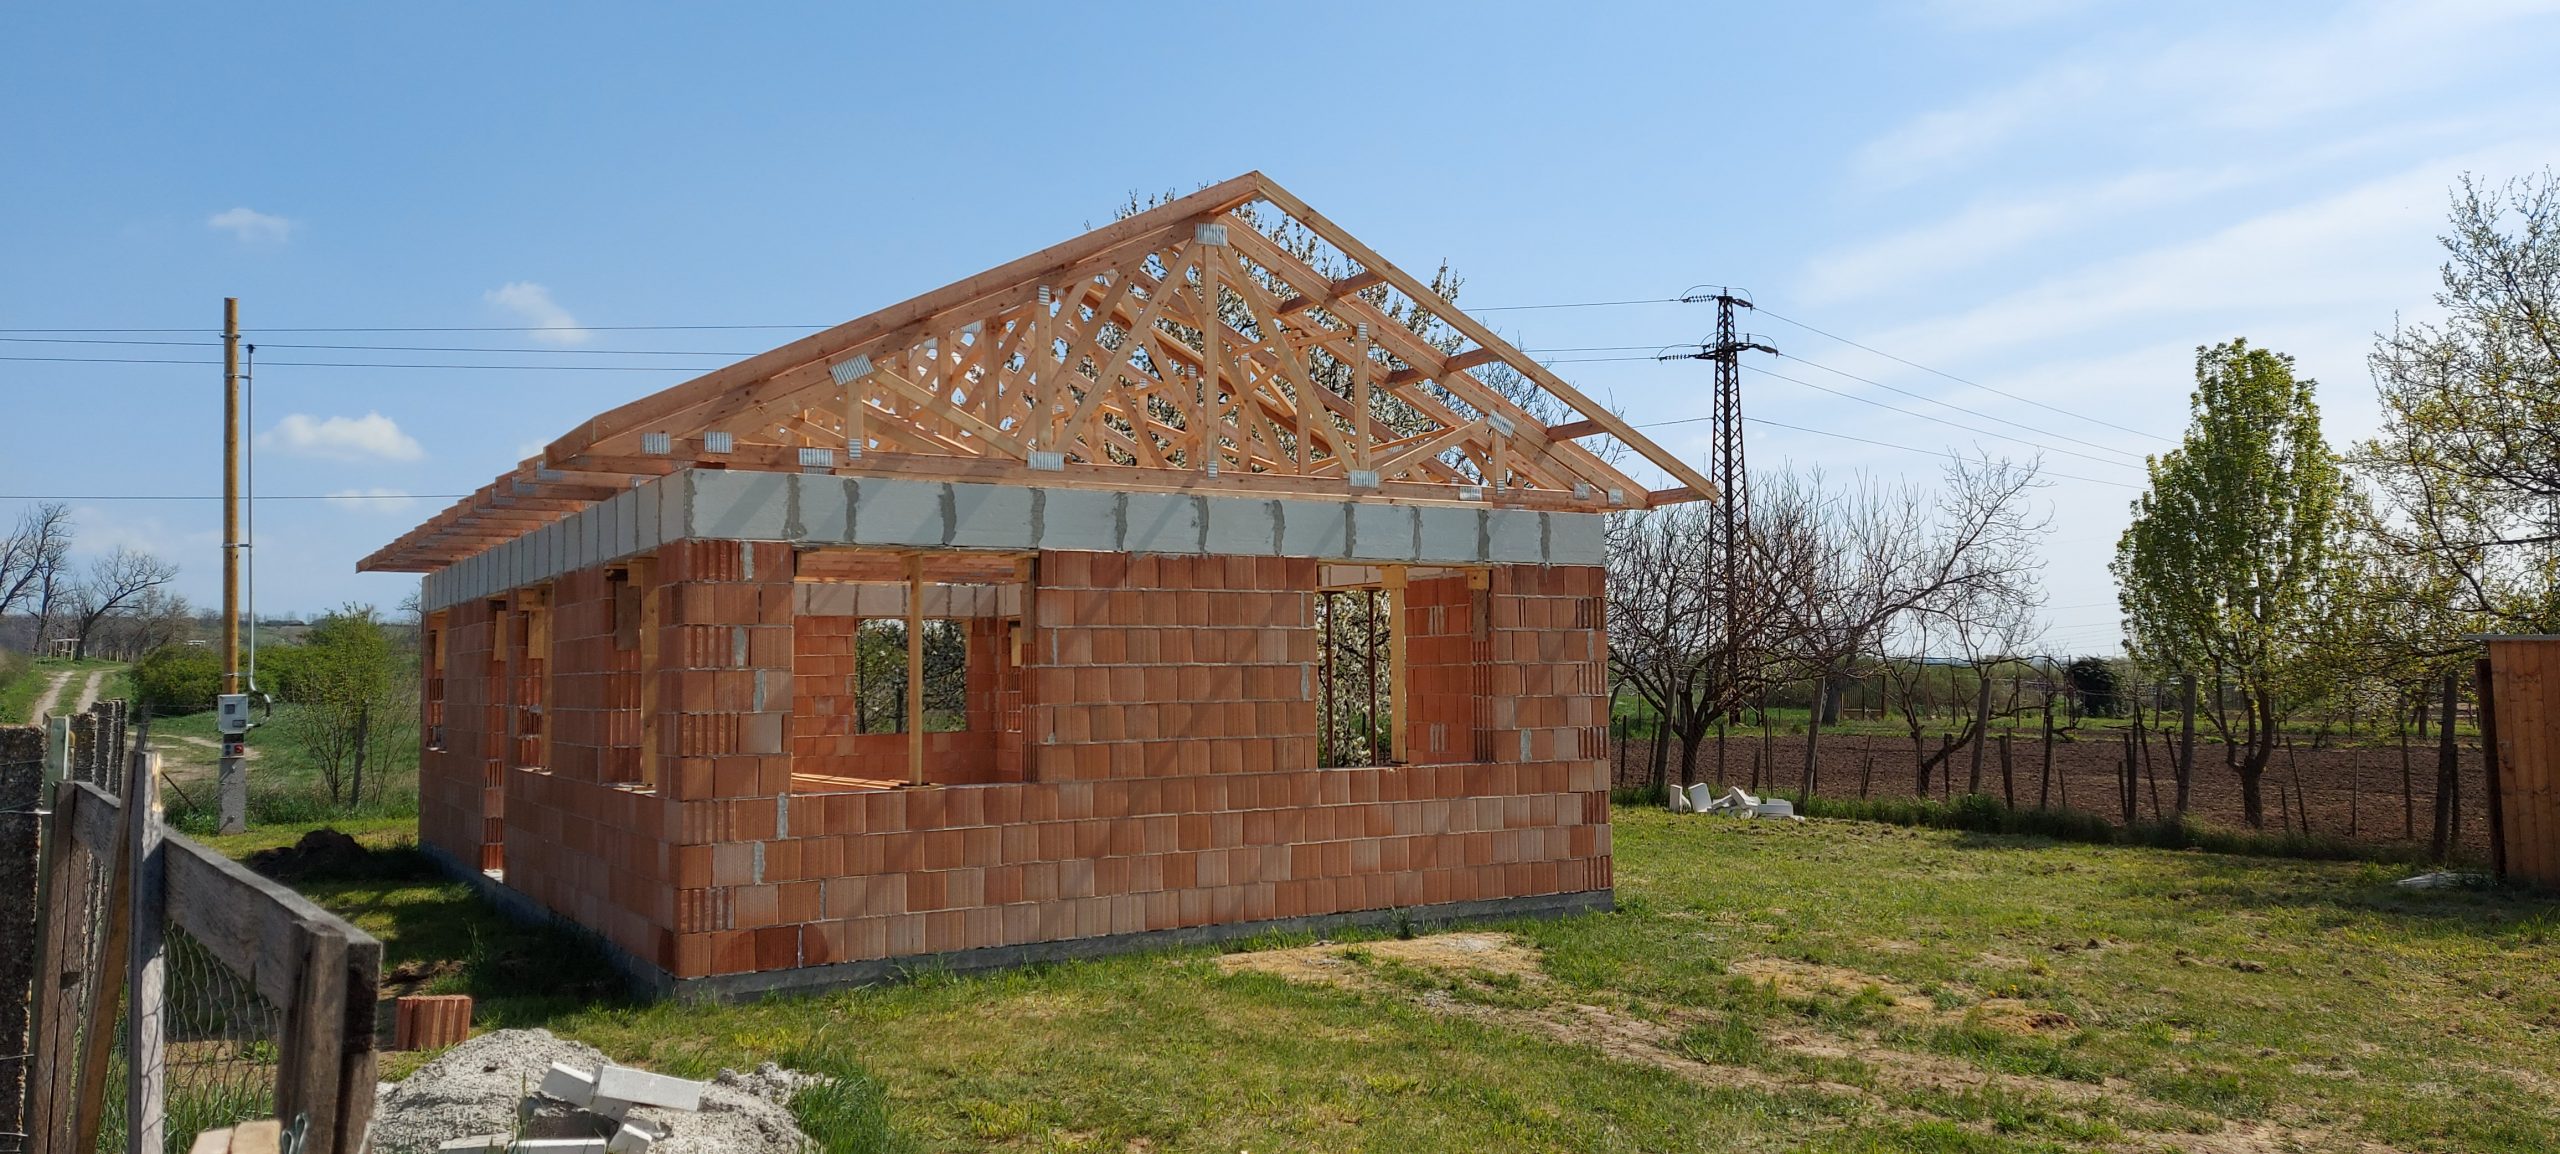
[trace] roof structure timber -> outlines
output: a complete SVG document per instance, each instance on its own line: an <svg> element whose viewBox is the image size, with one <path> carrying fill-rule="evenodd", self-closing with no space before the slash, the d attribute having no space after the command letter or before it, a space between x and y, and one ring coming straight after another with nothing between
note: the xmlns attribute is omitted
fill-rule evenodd
<svg viewBox="0 0 2560 1154"><path fill-rule="evenodd" d="M1714 498L1707 478L1259 173L1246 173L953 284L629 402L579 425L507 474L363 560L360 570L431 571L642 481L686 467L798 470L1115 488L1348 495L1383 501L1457 501L1596 511ZM1577 438L1607 435L1672 477L1674 486L1649 490ZM1528 384L1570 413L1550 428L1522 404ZM1504 388L1478 374L1507 369Z"/></svg>

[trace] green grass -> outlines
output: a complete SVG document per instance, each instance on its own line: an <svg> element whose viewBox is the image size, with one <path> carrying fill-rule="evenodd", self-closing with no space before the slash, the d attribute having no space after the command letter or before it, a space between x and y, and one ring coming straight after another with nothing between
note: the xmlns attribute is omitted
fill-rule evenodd
<svg viewBox="0 0 2560 1154"><path fill-rule="evenodd" d="M251 736L249 819L255 825L305 825L328 820L414 818L417 802L417 751L414 743L398 743L387 763L368 766L363 800L354 804L332 804L318 768L298 749L283 722L296 706L281 703L272 717L261 714ZM166 790L170 821L191 834L209 833L214 827L216 798L213 788L218 753L214 714L207 711L152 719L153 742L177 785Z"/></svg>
<svg viewBox="0 0 2560 1154"><path fill-rule="evenodd" d="M1365 979L1345 989L1220 968L1215 950L1176 951L962 978L922 973L901 984L733 1007L627 1002L577 937L508 927L407 849L400 823L374 819L349 828L388 850L363 876L308 883L304 889L386 940L391 973L417 991L474 993L482 1026L540 1025L680 1076L772 1060L838 1075L839 1086L796 1104L827 1150L1739 1150L2024 1152L2161 1148L2202 1135L2270 1135L2308 1149L2352 1149L2365 1140L2408 1151L2532 1151L2559 1148L2560 904L2494 889L2399 890L2405 867L2071 843L2037 837L1853 822L1739 823L1623 808L1616 813L1618 912L1507 926L1536 948L1541 975L1527 981L1390 962L1385 942L1338 951ZM298 827L220 840L234 854L293 839ZM1618 1022L1618 1034L1550 1026Z"/></svg>
<svg viewBox="0 0 2560 1154"><path fill-rule="evenodd" d="M121 696L129 683L124 676L122 663L101 659L79 660L40 658L27 663L25 671L0 685L0 724L26 724L30 722L33 707L56 675L68 672L78 675L66 682L56 711L64 710L76 702L87 675L98 670L118 671L102 684L100 698Z"/></svg>

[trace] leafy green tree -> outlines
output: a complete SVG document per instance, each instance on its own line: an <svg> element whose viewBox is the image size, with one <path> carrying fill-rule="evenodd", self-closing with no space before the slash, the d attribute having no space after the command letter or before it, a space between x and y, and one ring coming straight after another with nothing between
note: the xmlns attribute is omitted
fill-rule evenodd
<svg viewBox="0 0 2560 1154"><path fill-rule="evenodd" d="M2092 656L2085 656L2074 660L2065 668L2064 675L2071 691L2087 716L2111 718L2122 714L2118 673L2114 664L2103 658Z"/></svg>
<svg viewBox="0 0 2560 1154"><path fill-rule="evenodd" d="M2322 436L2312 380L2295 377L2292 358L2236 340L2198 350L2191 423L2180 448L2149 460L2150 490L2138 499L2112 568L2134 657L2156 670L2197 675L2205 687L2200 703L2242 785L2244 819L2253 827L2263 826L2261 778L2277 747L2281 722L2291 710L2319 694L2326 650L2322 645L2347 496L2344 473Z"/></svg>
<svg viewBox="0 0 2560 1154"><path fill-rule="evenodd" d="M278 724L319 773L333 805L358 803L366 796L367 770L375 770L375 790L381 786L379 767L387 755L407 738L416 718L415 683L390 627L371 606L348 605L316 621L292 656L277 666L276 686L289 708L279 711Z"/></svg>
<svg viewBox="0 0 2560 1154"><path fill-rule="evenodd" d="M169 645L150 651L138 661L131 675L140 705L147 714L166 715L193 713L213 708L215 695L220 691L221 669L218 654L208 646Z"/></svg>

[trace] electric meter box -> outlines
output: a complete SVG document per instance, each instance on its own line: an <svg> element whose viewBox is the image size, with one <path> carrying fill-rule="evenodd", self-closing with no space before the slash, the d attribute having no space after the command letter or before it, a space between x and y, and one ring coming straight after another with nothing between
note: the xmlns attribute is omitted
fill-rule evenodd
<svg viewBox="0 0 2560 1154"><path fill-rule="evenodd" d="M250 728L249 694L220 694L216 698L217 732L227 735L245 734Z"/></svg>

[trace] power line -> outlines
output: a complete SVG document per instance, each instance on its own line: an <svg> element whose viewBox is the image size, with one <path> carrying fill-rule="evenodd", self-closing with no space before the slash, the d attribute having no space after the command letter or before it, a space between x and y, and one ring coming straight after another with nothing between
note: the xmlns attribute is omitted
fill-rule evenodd
<svg viewBox="0 0 2560 1154"><path fill-rule="evenodd" d="M218 501L224 498L219 494L134 494L46 495L0 494L0 500L79 501ZM436 500L458 500L472 495L466 494L349 493L337 494L263 494L243 499L261 501Z"/></svg>
<svg viewBox="0 0 2560 1154"><path fill-rule="evenodd" d="M1981 418L2044 436L2052 437L2102 451L2139 459L2140 454L2031 425L1881 382L1800 357L1779 353L1782 357L1847 379Z"/></svg>
<svg viewBox="0 0 2560 1154"><path fill-rule="evenodd" d="M1765 418L1744 416L1745 422L1856 442L1872 446L1952 459L1958 459L1956 454L1946 450L1934 450L1876 440L1837 432L1794 425ZM2138 485L2039 469L2039 475L2129 489L2140 489ZM1635 427L1653 427L1709 421L1710 417L1701 416L1662 421L1640 423Z"/></svg>
<svg viewBox="0 0 2560 1154"><path fill-rule="evenodd" d="M2066 416L2168 443L2176 443L2175 439L2058 407L1999 389L1925 365L1762 308L1763 314L1806 331L1868 352L1910 367L1962 384Z"/></svg>
<svg viewBox="0 0 2560 1154"><path fill-rule="evenodd" d="M1930 421L1980 435L2030 446L2045 451L2076 457L2111 467L2135 468L2129 464L1989 430L1902 408L1763 369L1745 365L1753 371L1769 377L1899 414Z"/></svg>

